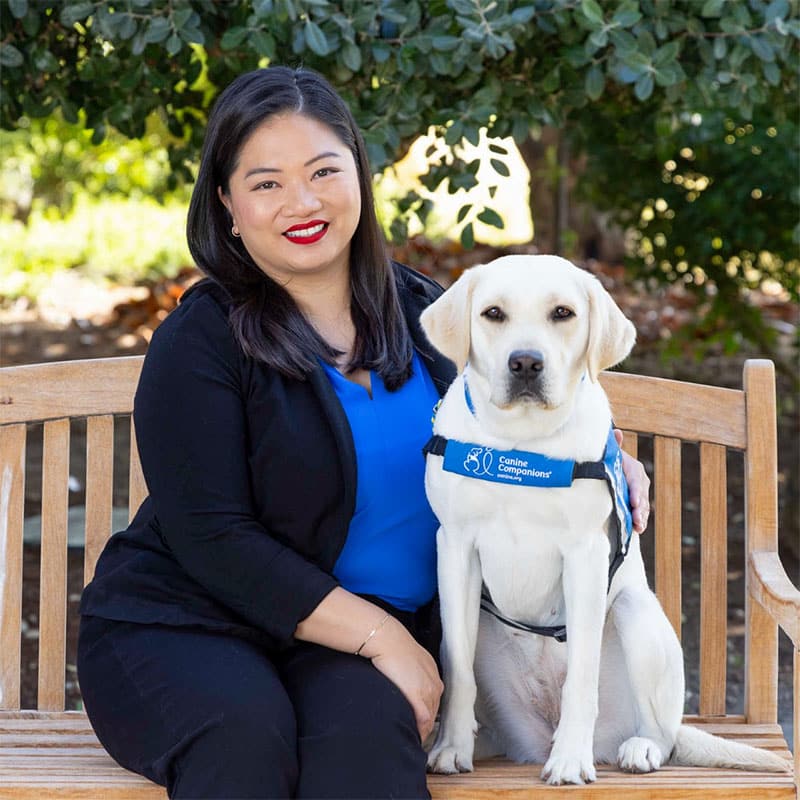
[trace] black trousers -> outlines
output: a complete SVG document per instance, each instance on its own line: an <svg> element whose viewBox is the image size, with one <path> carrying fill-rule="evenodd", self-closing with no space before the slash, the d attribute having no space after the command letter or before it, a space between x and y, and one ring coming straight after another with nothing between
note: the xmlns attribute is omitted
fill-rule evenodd
<svg viewBox="0 0 800 800"><path fill-rule="evenodd" d="M425 772L426 762L411 706L397 688L365 659L304 642L273 658L255 644L238 637L195 628L146 625L82 617L78 649L78 673L85 709L101 743L119 764L167 787L170 798L213 798L217 800L244 798L428 798Z"/></svg>

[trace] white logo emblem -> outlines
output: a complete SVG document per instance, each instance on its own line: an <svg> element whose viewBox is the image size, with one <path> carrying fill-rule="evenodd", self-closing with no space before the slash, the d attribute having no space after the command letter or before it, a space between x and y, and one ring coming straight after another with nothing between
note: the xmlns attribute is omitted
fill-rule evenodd
<svg viewBox="0 0 800 800"><path fill-rule="evenodd" d="M490 475L493 461L493 454L491 448L477 447L473 447L468 453L464 463L464 468L466 472L471 473L476 476Z"/></svg>

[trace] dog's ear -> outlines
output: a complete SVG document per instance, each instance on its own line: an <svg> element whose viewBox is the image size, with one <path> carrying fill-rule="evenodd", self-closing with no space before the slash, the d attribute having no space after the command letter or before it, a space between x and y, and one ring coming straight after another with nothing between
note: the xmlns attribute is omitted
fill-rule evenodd
<svg viewBox="0 0 800 800"><path fill-rule="evenodd" d="M469 358L470 346L470 322L474 267L464 271L451 287L424 311L420 318L422 328L432 345L440 352L455 363L459 371L463 370Z"/></svg>
<svg viewBox="0 0 800 800"><path fill-rule="evenodd" d="M587 358L588 371L591 380L596 383L599 372L617 364L629 354L635 341L636 333L634 325L627 319L597 278L584 272L589 301L589 340Z"/></svg>

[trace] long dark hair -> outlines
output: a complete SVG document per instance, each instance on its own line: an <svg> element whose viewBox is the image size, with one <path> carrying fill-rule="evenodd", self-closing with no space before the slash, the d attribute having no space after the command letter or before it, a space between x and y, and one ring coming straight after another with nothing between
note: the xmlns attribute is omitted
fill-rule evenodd
<svg viewBox="0 0 800 800"><path fill-rule="evenodd" d="M232 299L230 322L235 336L244 353L294 378L303 379L320 358L330 363L340 353L325 342L305 318L288 292L258 268L240 239L231 235L231 216L218 197L217 186L227 195L230 179L247 138L272 115L290 112L303 114L327 126L351 150L356 164L361 196L361 215L350 245L351 313L356 332L353 352L347 368L376 370L390 391L400 387L410 375L412 346L400 305L385 242L375 214L370 170L363 138L347 105L324 78L311 70L274 66L239 75L218 97L209 118L198 175L188 211L187 234L189 249L198 267L225 289Z"/></svg>

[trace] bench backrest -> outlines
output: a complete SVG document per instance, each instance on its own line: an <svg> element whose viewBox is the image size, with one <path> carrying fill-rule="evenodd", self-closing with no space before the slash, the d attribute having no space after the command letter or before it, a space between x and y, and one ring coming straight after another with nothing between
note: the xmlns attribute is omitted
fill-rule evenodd
<svg viewBox="0 0 800 800"><path fill-rule="evenodd" d="M701 609L699 714L725 714L727 647L728 450L744 452L746 551L777 550L777 480L774 372L771 361L747 361L741 391L621 373L604 373L600 378L610 398L616 424L625 431L625 448L635 457L641 448L652 448L654 580L656 592L679 637L681 632L682 555L682 442L696 443L700 451ZM112 485L114 469L114 417L130 415L142 357L127 357L23 366L0 370L0 709L20 709L21 690L21 611L27 429L33 424L43 424L38 709L63 710L65 699L67 584L67 519L71 420L86 418L86 509L84 582L91 577L97 557L112 529ZM775 722L777 713L777 627L759 605L746 603L746 671L745 714L750 722ZM130 435L128 517L134 513L146 493L135 445L135 435Z"/></svg>

